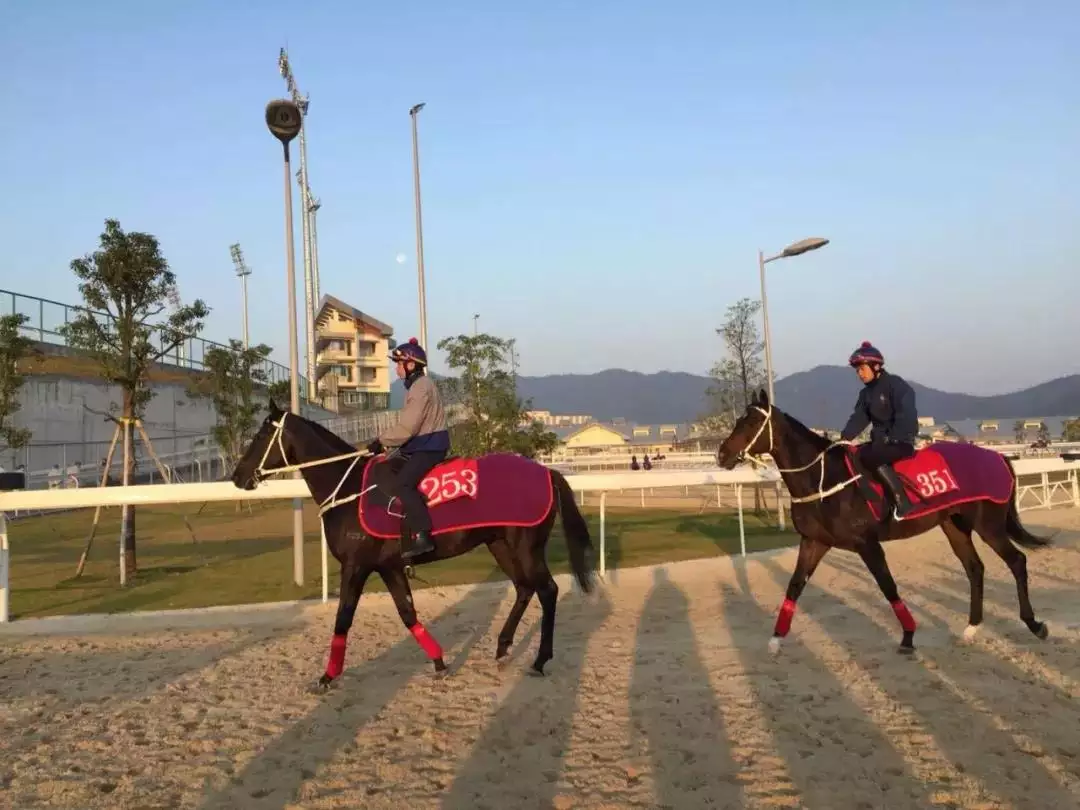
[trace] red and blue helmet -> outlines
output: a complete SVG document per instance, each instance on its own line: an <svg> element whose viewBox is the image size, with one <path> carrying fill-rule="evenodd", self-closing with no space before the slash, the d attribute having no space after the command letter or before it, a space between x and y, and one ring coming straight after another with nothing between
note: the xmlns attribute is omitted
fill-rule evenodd
<svg viewBox="0 0 1080 810"><path fill-rule="evenodd" d="M864 341L849 357L849 365L854 367L864 364L873 364L884 365L885 361L881 352L868 341Z"/></svg>
<svg viewBox="0 0 1080 810"><path fill-rule="evenodd" d="M426 352L420 345L416 337L412 337L409 341L394 348L390 355L391 360L395 362L403 362L412 361L420 365L426 366Z"/></svg>

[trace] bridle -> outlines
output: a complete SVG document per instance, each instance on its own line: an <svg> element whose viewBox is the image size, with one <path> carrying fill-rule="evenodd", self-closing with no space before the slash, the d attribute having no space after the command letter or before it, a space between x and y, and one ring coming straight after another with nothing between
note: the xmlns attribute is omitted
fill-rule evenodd
<svg viewBox="0 0 1080 810"><path fill-rule="evenodd" d="M352 459L337 485L326 499L318 504L320 517L329 510L356 500L376 486L374 484L366 489L340 499L336 497L347 479L361 459L372 457L371 453L366 449L315 460L289 465L283 441L284 425L290 412L284 412L278 420L271 422L274 431L253 474L256 484L269 475L298 471L303 469ZM276 444L285 466L268 469L265 465L271 449Z"/></svg>
<svg viewBox="0 0 1080 810"><path fill-rule="evenodd" d="M790 496L791 503L804 503L820 501L842 491L848 486L862 478L862 474L856 474L852 477L825 490L825 460L829 451L836 447L854 445L856 442L841 440L832 442L809 463L797 468L776 468L781 475L804 472L819 464L821 468L817 492L807 496L798 497ZM772 423L773 409L771 403L767 409L756 405L749 406L763 415L764 419L757 432L746 445L741 455L750 462L762 467L769 467L768 463L761 458L766 454L772 454L775 445ZM768 449L759 453L753 453L749 451L768 428L769 445Z"/></svg>

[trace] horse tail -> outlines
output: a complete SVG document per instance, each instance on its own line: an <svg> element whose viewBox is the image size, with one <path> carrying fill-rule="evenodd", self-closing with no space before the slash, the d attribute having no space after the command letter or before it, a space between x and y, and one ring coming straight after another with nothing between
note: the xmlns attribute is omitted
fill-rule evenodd
<svg viewBox="0 0 1080 810"><path fill-rule="evenodd" d="M587 593L591 592L593 571L592 566L592 545L587 523L577 506L573 491L566 479L558 470L550 469L549 474L558 497L558 505L564 534L567 544L571 569L583 592Z"/></svg>
<svg viewBox="0 0 1080 810"><path fill-rule="evenodd" d="M1033 534L1023 526L1020 520L1018 507L1019 489L1018 479L1011 460L1006 457L1006 461L1013 478L1013 493L1009 503L1006 519L1006 532L1013 541L1026 548L1038 548L1048 546L1052 541L1053 537L1045 537Z"/></svg>

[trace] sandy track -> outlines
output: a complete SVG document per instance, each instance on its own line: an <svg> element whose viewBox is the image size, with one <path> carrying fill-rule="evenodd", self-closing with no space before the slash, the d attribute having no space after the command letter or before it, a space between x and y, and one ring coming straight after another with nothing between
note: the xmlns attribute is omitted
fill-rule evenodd
<svg viewBox="0 0 1080 810"><path fill-rule="evenodd" d="M967 582L942 537L933 535L888 547L893 572L920 626L915 660L896 655L896 620L856 557L836 551L828 556L802 599L789 642L775 659L765 645L795 557L791 550L741 561L718 559L622 571L594 598L585 599L562 582L555 657L546 680L522 676L537 644L538 605L534 602L520 628L515 661L503 671L493 664L494 638L510 606L508 584L418 592L420 615L445 646L455 674L437 682L383 594L364 598L341 682L326 696L306 691L324 664L332 611L320 606L123 620L109 631L54 622L50 635L0 634L0 807L27 808L707 808L1080 808L1080 513L1026 513L1026 521L1067 527L1056 548L1028 554L1036 613L1051 624L1051 640L1038 643L1018 621L1014 587L1002 563L982 545L988 580L984 633L971 645L958 640L966 622Z"/></svg>

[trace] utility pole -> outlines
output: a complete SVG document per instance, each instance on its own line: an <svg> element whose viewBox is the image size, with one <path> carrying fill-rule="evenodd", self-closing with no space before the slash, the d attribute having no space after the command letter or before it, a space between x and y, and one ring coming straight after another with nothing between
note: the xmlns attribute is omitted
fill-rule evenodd
<svg viewBox="0 0 1080 810"><path fill-rule="evenodd" d="M427 319L422 224L419 158L417 126L417 114L426 104L422 102L410 107L409 114L411 119L414 179L415 216L416 222L417 257L419 320L420 342L426 351L430 351L427 335Z"/></svg>
<svg viewBox="0 0 1080 810"><path fill-rule="evenodd" d="M279 72L285 80L291 99L300 111L301 119L301 129L299 134L300 166L296 176L301 193L303 256L304 265L306 370L308 385L307 397L309 401L314 401L315 368L314 311L315 299L312 257L315 252L312 238L310 193L308 177L306 146L306 120L309 107L309 97L301 94L292 71L285 48L280 48L278 62Z"/></svg>
<svg viewBox="0 0 1080 810"><path fill-rule="evenodd" d="M248 305L248 290L247 277L251 274L251 270L246 264L239 243L235 243L230 246L230 252L236 274L240 278L242 286L242 337L245 350L249 348Z"/></svg>

